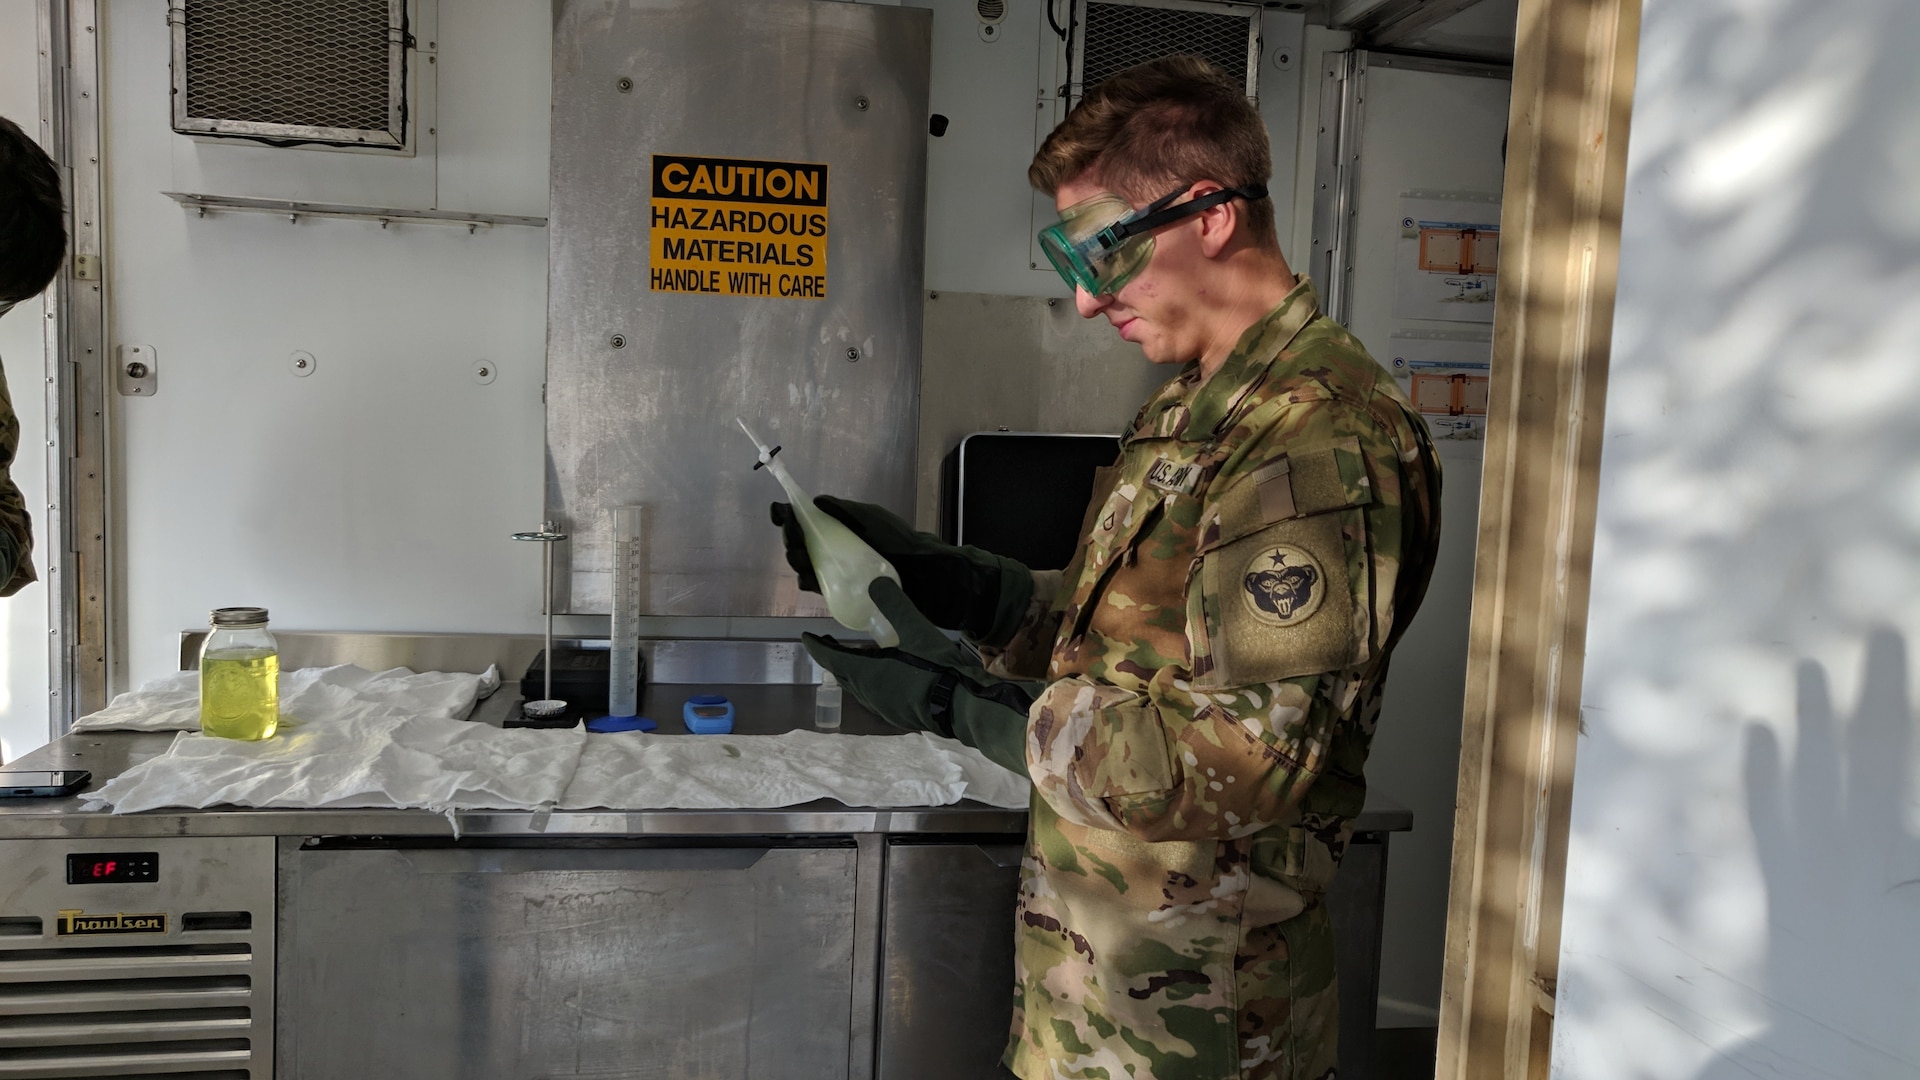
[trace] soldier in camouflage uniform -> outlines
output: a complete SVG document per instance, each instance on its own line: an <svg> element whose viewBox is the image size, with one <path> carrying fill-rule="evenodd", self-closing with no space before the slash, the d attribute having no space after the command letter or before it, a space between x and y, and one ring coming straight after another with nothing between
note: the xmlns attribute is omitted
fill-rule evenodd
<svg viewBox="0 0 1920 1080"><path fill-rule="evenodd" d="M1016 935L1016 1009L1005 1063L1023 1078L1322 1080L1335 1074L1337 1036L1333 943L1324 898L1364 800L1364 768L1391 649L1423 595L1437 539L1438 464L1422 424L1388 375L1344 329L1321 314L1314 286L1286 269L1267 213L1249 211L1265 192L1267 143L1240 89L1197 61L1178 57L1121 73L1094 90L1035 157L1035 185L1055 195L1064 217L1049 254L1102 233L1104 249L1057 254L1084 316L1104 314L1153 361L1185 365L1141 410L1096 489L1081 550L1065 571L1020 573L986 552L948 548L861 504L821 501L901 565L904 589L882 581L871 591L903 635L899 650L861 650L810 636L809 650L871 709L902 726L956 735L1034 781ZM978 662L945 641L933 624L963 630L983 648ZM1129 247L1128 217L1156 233L1156 248ZM1104 198L1104 220L1074 224ZM1208 156L1209 143L1245 151Z"/></svg>
<svg viewBox="0 0 1920 1080"><path fill-rule="evenodd" d="M67 249L59 176L52 160L17 125L0 117L0 317L21 301L39 294L55 276ZM20 492L8 475L18 447L19 425L4 380L0 375L0 596L11 596L36 578L30 559L32 547L31 520Z"/></svg>

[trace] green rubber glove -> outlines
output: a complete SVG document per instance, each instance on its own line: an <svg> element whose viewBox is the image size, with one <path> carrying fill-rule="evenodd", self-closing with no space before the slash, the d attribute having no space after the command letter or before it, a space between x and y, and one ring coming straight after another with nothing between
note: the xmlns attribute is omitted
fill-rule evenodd
<svg viewBox="0 0 1920 1080"><path fill-rule="evenodd" d="M823 495L814 498L815 505L850 528L899 571L906 597L938 627L962 632L975 641L994 646L1006 644L1026 612L1032 591L1032 575L1025 565L975 547L950 545L931 534L914 530L907 522L880 506ZM798 574L802 590L818 593L819 587L798 520L789 503L777 502L770 506L770 517L782 530L787 562Z"/></svg>
<svg viewBox="0 0 1920 1080"><path fill-rule="evenodd" d="M883 649L858 646L811 634L801 635L805 649L871 712L902 729L933 732L972 745L992 761L1025 776L1028 709L1046 684L1003 680L986 672L979 662L917 610L899 585L884 577L875 579L868 590L876 605L901 635L899 647Z"/></svg>

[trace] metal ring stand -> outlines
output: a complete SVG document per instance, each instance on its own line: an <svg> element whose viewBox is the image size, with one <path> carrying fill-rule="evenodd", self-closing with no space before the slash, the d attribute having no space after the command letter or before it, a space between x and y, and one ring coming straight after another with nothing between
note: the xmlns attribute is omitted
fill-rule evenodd
<svg viewBox="0 0 1920 1080"><path fill-rule="evenodd" d="M551 587L553 568L553 544L568 538L566 534L557 531L557 524L550 521L543 521L538 532L518 532L511 535L512 540L541 543L544 547L542 605L546 612L545 648L543 668L544 682L542 699L522 703L522 715L530 719L545 720L557 717L566 711L569 703L554 699L552 692L552 679L554 663L553 636L554 617Z"/></svg>

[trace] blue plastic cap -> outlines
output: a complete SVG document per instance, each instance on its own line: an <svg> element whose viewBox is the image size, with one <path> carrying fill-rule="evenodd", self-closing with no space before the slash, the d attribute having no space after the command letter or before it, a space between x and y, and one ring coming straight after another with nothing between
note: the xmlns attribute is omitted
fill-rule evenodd
<svg viewBox="0 0 1920 1080"><path fill-rule="evenodd" d="M688 731L694 734L729 734L733 731L734 709L731 702L722 695L705 694L690 696L683 705L683 719ZM719 715L698 715L703 711Z"/></svg>

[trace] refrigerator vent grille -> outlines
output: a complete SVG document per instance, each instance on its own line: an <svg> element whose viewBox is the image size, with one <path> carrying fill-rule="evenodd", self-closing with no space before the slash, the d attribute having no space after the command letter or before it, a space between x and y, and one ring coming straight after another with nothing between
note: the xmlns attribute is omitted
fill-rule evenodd
<svg viewBox="0 0 1920 1080"><path fill-rule="evenodd" d="M405 145L405 68L408 40L404 0L172 0L174 129L183 133L240 136L275 142L398 147Z"/></svg>
<svg viewBox="0 0 1920 1080"><path fill-rule="evenodd" d="M1082 62L1078 81L1082 95L1115 73L1137 64L1173 55L1191 54L1200 56L1235 80L1244 81L1249 98L1256 95L1258 8L1237 8L1220 5L1205 7L1199 4L1160 7L1147 4L1097 2L1089 0L1084 9Z"/></svg>
<svg viewBox="0 0 1920 1080"><path fill-rule="evenodd" d="M256 1074L253 1051L253 958L251 945L229 944L0 950L0 1078L165 1076L205 1080L243 1080Z"/></svg>

